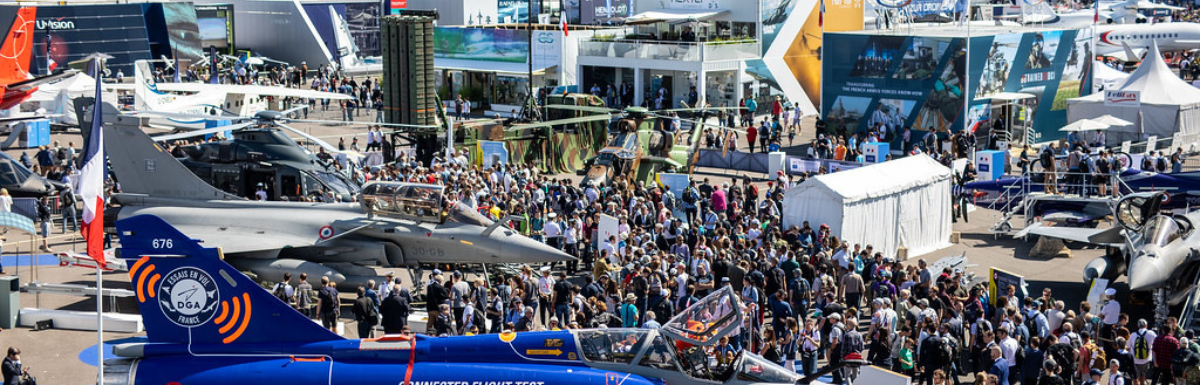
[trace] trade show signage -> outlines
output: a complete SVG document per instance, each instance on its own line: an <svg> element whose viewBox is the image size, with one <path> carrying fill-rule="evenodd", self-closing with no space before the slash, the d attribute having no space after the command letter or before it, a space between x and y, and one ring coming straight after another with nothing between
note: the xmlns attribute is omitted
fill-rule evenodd
<svg viewBox="0 0 1200 385"><path fill-rule="evenodd" d="M1140 107L1140 91L1104 90L1104 102L1106 106L1136 107Z"/></svg>

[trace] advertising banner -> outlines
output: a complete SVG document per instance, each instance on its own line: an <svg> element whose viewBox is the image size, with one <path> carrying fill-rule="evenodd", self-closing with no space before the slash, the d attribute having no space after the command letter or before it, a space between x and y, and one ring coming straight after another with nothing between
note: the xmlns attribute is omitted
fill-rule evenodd
<svg viewBox="0 0 1200 385"><path fill-rule="evenodd" d="M513 63L526 63L530 52L527 31L518 30L436 27L434 41L435 46L434 57L439 58Z"/></svg>
<svg viewBox="0 0 1200 385"><path fill-rule="evenodd" d="M882 127L894 137L905 129L949 133L963 129L967 122L986 122L992 103L1008 103L1009 99L993 101L991 97L1005 93L1024 93L1033 97L1022 100L1023 105L1014 120L1031 121L1033 127L1027 136L1040 141L1058 139L1064 134L1057 131L1066 121L1066 99L1089 94L1091 72L1088 57L1090 51L1090 30L1053 30L1033 32L971 37L970 41L963 37L875 35L860 33L826 33L825 59L831 61L823 67L823 117L830 128L856 132ZM964 114L966 96L971 96L969 113ZM923 137L924 133L914 132L915 137Z"/></svg>
<svg viewBox="0 0 1200 385"><path fill-rule="evenodd" d="M595 240L595 246L598 250L610 236L619 236L619 222L617 217L601 213L597 215L600 217L597 229L598 235Z"/></svg>
<svg viewBox="0 0 1200 385"><path fill-rule="evenodd" d="M1130 91L1104 90L1104 102L1106 106L1139 107L1140 107L1140 91Z"/></svg>
<svg viewBox="0 0 1200 385"><path fill-rule="evenodd" d="M631 0L581 0L581 23L587 25L611 24L610 25L622 24L626 18L632 15Z"/></svg>

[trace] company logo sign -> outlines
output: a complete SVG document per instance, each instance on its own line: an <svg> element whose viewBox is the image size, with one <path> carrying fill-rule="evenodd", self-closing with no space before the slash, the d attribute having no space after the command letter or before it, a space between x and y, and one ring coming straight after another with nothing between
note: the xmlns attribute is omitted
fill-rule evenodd
<svg viewBox="0 0 1200 385"><path fill-rule="evenodd" d="M202 270L191 267L179 267L166 275L160 288L159 303L164 315L175 324L188 328L194 327L205 324L216 314L219 302L219 294L217 284L210 275Z"/></svg>
<svg viewBox="0 0 1200 385"><path fill-rule="evenodd" d="M536 39L538 43L546 44L550 44L554 43L555 39L555 33L542 32L537 35L537 39Z"/></svg>
<svg viewBox="0 0 1200 385"><path fill-rule="evenodd" d="M51 20L36 20L35 27L38 29L47 30L45 29L54 30L68 30L75 29L75 25L73 21L69 20L63 21L64 17Z"/></svg>
<svg viewBox="0 0 1200 385"><path fill-rule="evenodd" d="M1106 106L1130 106L1135 107L1140 105L1140 91L1128 91L1106 90L1104 96L1104 102Z"/></svg>

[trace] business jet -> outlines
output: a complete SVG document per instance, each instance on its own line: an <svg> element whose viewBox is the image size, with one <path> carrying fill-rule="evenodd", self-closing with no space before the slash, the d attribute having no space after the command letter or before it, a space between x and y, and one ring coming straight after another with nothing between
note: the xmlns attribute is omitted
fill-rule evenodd
<svg viewBox="0 0 1200 385"><path fill-rule="evenodd" d="M216 119L252 116L258 112L271 110L269 104L272 100L285 98L347 100L354 97L346 94L273 86L213 84L193 82L179 83L156 83L151 73L149 61L141 60L135 63L134 84L115 85L113 88L133 91L135 98L134 111L129 115L150 117L152 124L180 127L203 128L206 119L196 119L196 115L209 115Z"/></svg>
<svg viewBox="0 0 1200 385"><path fill-rule="evenodd" d="M1171 22L1152 24L1122 24L1102 25L1096 27L1097 38L1096 51L1097 55L1116 57L1126 61L1133 62L1140 61L1141 55L1145 53L1153 43L1158 45L1160 51L1178 51L1194 49L1200 47L1200 23Z"/></svg>

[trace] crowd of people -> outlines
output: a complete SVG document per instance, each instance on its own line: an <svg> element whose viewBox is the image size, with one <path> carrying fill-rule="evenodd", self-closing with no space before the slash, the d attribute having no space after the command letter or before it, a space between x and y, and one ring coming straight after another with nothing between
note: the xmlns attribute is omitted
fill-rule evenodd
<svg viewBox="0 0 1200 385"><path fill-rule="evenodd" d="M941 385L974 374L979 384L1086 384L1101 370L1119 374L1110 381L1183 378L1200 364L1200 346L1173 321L1151 333L1146 322L1123 314L1112 290L1100 309L1085 302L1070 310L1047 289L1039 297L1018 295L1012 286L990 299L985 284L972 284L960 269L932 269L923 260L907 264L854 240L841 238L822 223L781 227L782 194L805 176L759 185L748 180L718 184L702 178L690 183L678 197L665 185L643 185L618 176L609 186L579 185L539 173L536 168L500 165L486 169L467 165L465 158L437 159L427 168L404 156L392 166L363 170L365 179L441 184L450 204L466 205L493 219L507 218L511 227L579 258L560 266L522 266L515 275L494 274L490 283L453 271L433 271L423 287L432 335L447 335L614 327L657 328L700 298L728 286L745 304L745 324L711 352L719 360L728 351L750 351L805 373L816 373L819 362L834 366L849 356ZM380 321L395 330L409 314L382 309L397 289L385 289L378 295L368 286L355 318L372 322L368 304L376 306ZM600 213L619 218L619 234L600 240L597 223ZM855 371L835 371L835 383L853 382ZM1187 350L1190 364L1178 364L1175 351ZM411 304L411 294L403 294L402 303Z"/></svg>

